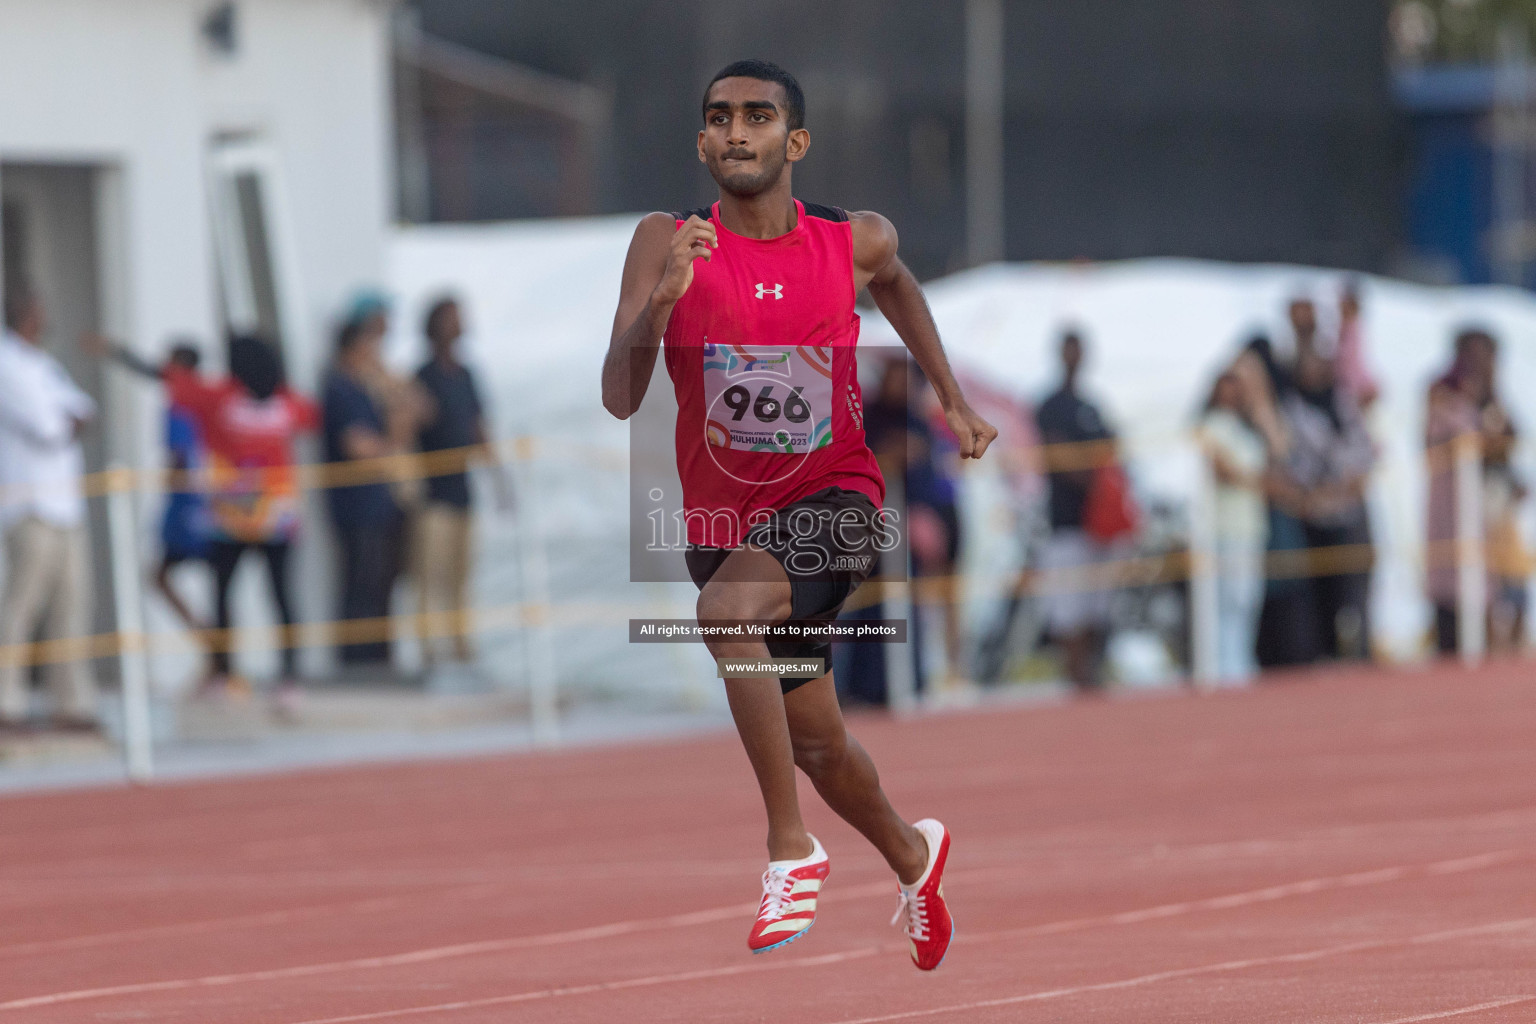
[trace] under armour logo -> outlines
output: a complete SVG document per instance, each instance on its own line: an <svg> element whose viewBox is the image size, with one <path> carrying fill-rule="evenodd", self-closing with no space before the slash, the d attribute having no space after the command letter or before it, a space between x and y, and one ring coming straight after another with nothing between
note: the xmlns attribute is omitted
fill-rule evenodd
<svg viewBox="0 0 1536 1024"><path fill-rule="evenodd" d="M762 282L756 283L756 298L762 299L771 294L776 299L783 299L782 290L784 285L775 283L771 289L766 287Z"/></svg>

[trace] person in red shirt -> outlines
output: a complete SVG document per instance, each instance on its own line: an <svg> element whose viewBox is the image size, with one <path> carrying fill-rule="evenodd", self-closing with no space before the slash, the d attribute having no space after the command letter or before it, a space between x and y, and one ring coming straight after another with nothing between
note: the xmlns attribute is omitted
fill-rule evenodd
<svg viewBox="0 0 1536 1024"><path fill-rule="evenodd" d="M706 91L696 153L720 187L717 203L685 214L650 213L639 223L628 253L602 382L604 407L621 420L639 409L662 343L679 404L675 443L688 533L687 566L700 591L697 612L701 624L829 622L889 546L881 471L866 442L855 358L858 324L854 297L866 288L932 382L963 458L981 457L998 432L968 406L948 365L918 282L897 257L897 232L883 216L800 202L791 195L791 170L809 149L802 90L791 75L767 61L739 61L718 73ZM953 928L940 886L951 838L933 818L908 824L891 809L869 755L846 733L827 662L828 645L769 641L745 631L706 639L714 657L758 665L773 655L793 656L801 669L781 676L755 671L724 672L727 697L767 811L769 866L748 947L758 954L797 940L812 924L830 859L801 819L794 769L801 767L829 806L875 845L898 877L899 911L917 967L931 971L943 960Z"/></svg>
<svg viewBox="0 0 1536 1024"><path fill-rule="evenodd" d="M266 562L274 602L284 629L282 651L283 677L278 690L279 706L288 710L297 695L297 662L289 576L291 549L300 526L300 503L292 447L297 436L317 429L318 413L314 403L288 389L280 356L271 344L257 336L234 335L229 342L229 376L214 382L172 363L163 374L172 401L196 417L207 451L206 483L210 529L209 560L216 578L216 624L221 633L214 643L212 689L221 690L230 683L229 589L239 563L247 550L259 551Z"/></svg>

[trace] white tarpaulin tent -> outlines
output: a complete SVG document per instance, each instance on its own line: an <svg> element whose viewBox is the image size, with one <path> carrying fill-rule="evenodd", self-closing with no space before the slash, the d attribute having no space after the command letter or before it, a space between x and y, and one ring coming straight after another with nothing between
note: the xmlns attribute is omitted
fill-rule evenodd
<svg viewBox="0 0 1536 1024"><path fill-rule="evenodd" d="M627 618L691 616L695 595L691 585L628 583L627 424L613 419L601 405L600 369L608 343L624 258L637 216L593 219L401 229L388 253L388 286L398 301L388 357L401 370L417 366L426 353L419 330L428 304L449 292L463 300L467 329L462 354L479 373L495 437L536 437L538 457L521 465L517 515L497 515L483 493L474 599L483 608L500 609L536 597L527 578L527 530L535 529L548 562L551 600L566 611L554 628L554 656L561 689L601 694L639 691L652 697L724 702L721 688L711 684L713 665L700 645L629 645ZM515 685L523 679L529 661L516 631L491 630L481 638L482 664L501 681Z"/></svg>
<svg viewBox="0 0 1536 1024"><path fill-rule="evenodd" d="M623 261L636 216L581 220L400 229L390 245L388 285L400 301L390 356L402 369L422 358L419 323L427 302L445 290L463 297L470 329L465 353L482 374L498 436L530 435L541 439L541 457L531 465L524 511L536 515L548 554L554 601L589 607L587 620L557 630L556 655L562 685L718 698L702 648L690 645L630 646L623 621L630 615L688 615L694 600L689 585L627 583L626 424L613 420L600 405L599 370L608 340ZM958 274L927 287L934 312L954 363L1025 400L1039 397L1054 383L1056 334L1069 321L1084 328L1091 348L1084 380L1129 444L1138 488L1176 500L1188 494L1193 464L1184 438L1217 366L1255 329L1264 329L1284 348L1284 303L1293 293L1311 292L1330 314L1341 276L1302 268L1151 260L1103 265L998 265ZM1469 321L1489 325L1502 341L1502 390L1522 424L1536 424L1536 299L1512 289L1438 289L1367 278L1364 312L1371 366L1385 389L1373 423L1384 453L1372 497L1380 554L1375 594L1379 641L1400 657L1416 653L1428 612L1420 596L1423 477L1420 445L1424 388L1446 360L1453 328ZM476 590L481 605L497 608L522 599L515 521L487 514ZM485 639L488 664L515 680L521 660L514 640L494 635ZM884 344L894 340L877 315L866 318L864 340ZM1002 518L972 513L968 521L1006 531Z"/></svg>
<svg viewBox="0 0 1536 1024"><path fill-rule="evenodd" d="M1309 295L1319 304L1324 332L1333 325L1342 274L1288 266L1244 266L1182 260L1147 260L1101 265L994 265L933 282L926 291L953 361L1031 399L1049 393L1057 377L1056 343L1063 324L1079 325L1089 341L1084 383L1128 444L1139 489L1165 496L1188 496L1195 481L1187 433L1217 371L1247 337L1261 330L1284 352L1291 336L1284 309L1291 296ZM1430 611L1421 597L1424 525L1423 405L1427 386L1447 365L1453 333L1464 324L1485 324L1502 340L1500 389L1521 424L1536 424L1536 298L1516 289L1426 287L1383 279L1364 279L1364 323L1370 366L1384 392L1370 418L1383 455L1370 498L1378 555L1373 601L1378 642L1400 659L1416 655ZM864 337L886 342L890 328L869 322ZM1523 466L1533 464L1529 446L1520 453Z"/></svg>

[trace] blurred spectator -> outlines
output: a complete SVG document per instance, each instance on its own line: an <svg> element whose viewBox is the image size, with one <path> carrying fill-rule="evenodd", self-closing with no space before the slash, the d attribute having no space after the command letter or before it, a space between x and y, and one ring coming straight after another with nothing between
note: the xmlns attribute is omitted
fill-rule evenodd
<svg viewBox="0 0 1536 1024"><path fill-rule="evenodd" d="M406 386L386 370L382 358L382 342L387 330L387 305L376 296L364 295L358 300L338 332L335 361L324 383L323 411L325 460L332 463L400 456L411 449L424 407L414 386ZM392 592L404 562L405 516L389 480L402 478L403 464L384 461L362 473L368 482L328 489L329 505L343 563L339 616L344 621L366 620L353 628L363 634L382 629L385 639L344 643L339 651L343 664L376 667L389 665Z"/></svg>
<svg viewBox="0 0 1536 1024"><path fill-rule="evenodd" d="M1059 352L1062 370L1062 386L1042 402L1035 414L1041 441L1046 448L1050 536L1040 552L1040 566L1061 589L1049 593L1045 603L1047 629L1063 649L1067 678L1081 690L1092 690L1102 685L1102 661L1108 634L1111 593L1101 575L1092 570L1111 559L1110 547L1088 531L1089 498L1100 471L1114 463L1114 436L1096 407L1079 395L1078 384L1085 345L1079 332L1070 328L1062 334Z"/></svg>
<svg viewBox="0 0 1536 1024"><path fill-rule="evenodd" d="M38 297L23 286L8 287L4 301L4 332L0 336L0 529L5 535L7 573L0 603L0 730L20 730L27 726L29 698L22 656L41 623L46 639L84 638L89 634L92 599L85 502L82 488L83 456L77 435L96 414L95 402L74 383L59 362L41 348L45 312ZM62 729L97 730L97 689L89 658L75 656L51 662L47 670L55 696L54 723Z"/></svg>
<svg viewBox="0 0 1536 1024"><path fill-rule="evenodd" d="M1219 375L1204 409L1199 432L1214 482L1214 530L1218 612L1217 629L1217 679L1234 683L1251 678L1256 671L1255 641L1264 582L1264 558L1269 529L1265 497L1265 476L1269 459L1268 444L1256 425L1255 410L1262 401L1252 374L1243 374L1233 366Z"/></svg>
<svg viewBox="0 0 1536 1024"><path fill-rule="evenodd" d="M936 396L920 369L912 362L908 391L909 403L906 424L905 496L914 576L920 579L914 588L913 649L920 689L923 681L922 619L925 609L938 608L943 620L947 683L959 679L961 660L961 634L958 603L958 558L961 542L961 527L957 503L959 469L959 445L946 424Z"/></svg>
<svg viewBox="0 0 1536 1024"><path fill-rule="evenodd" d="M1367 365L1364 334L1361 318L1360 281L1351 278L1344 284L1339 303L1339 331L1335 356L1337 377L1340 386L1362 410L1367 409L1379 398L1379 388Z"/></svg>
<svg viewBox="0 0 1536 1024"><path fill-rule="evenodd" d="M905 485L908 405L908 361L904 353L881 361L877 388L865 392L864 423L867 444L875 455L889 489L887 505L897 507L896 480ZM838 642L833 644L834 679L840 700L848 703L884 706L888 701L886 660L898 650L884 643ZM872 577L861 590L865 603L844 610L839 617L844 621L862 621L882 618L885 613L880 579Z"/></svg>
<svg viewBox="0 0 1536 1024"><path fill-rule="evenodd" d="M1317 549L1305 574L1270 581L1260 628L1260 663L1267 665L1303 664L1323 658L1369 656L1370 648L1368 595L1372 555L1370 527L1364 493L1376 455L1358 406L1346 390L1337 386L1333 361L1319 350L1311 302L1300 300L1291 303L1291 320L1296 332L1296 358L1288 373L1272 369L1288 444L1286 457L1271 474L1271 550Z"/></svg>
<svg viewBox="0 0 1536 1024"><path fill-rule="evenodd" d="M1263 438L1269 463L1283 462L1289 455L1289 437L1278 407L1279 395L1290 388L1290 377L1275 363L1270 342L1266 336L1257 335L1249 339L1231 366L1231 371L1238 379L1245 401L1245 411L1250 426Z"/></svg>
<svg viewBox="0 0 1536 1024"><path fill-rule="evenodd" d="M419 609L423 615L436 612L450 613L454 656L465 663L472 659L468 612L474 524L470 483L467 470L427 476L423 505L417 512L414 536ZM419 430L417 442L421 453L456 450L469 459L482 456L489 441L479 389L471 371L458 359L457 344L463 332L460 305L452 298L441 298L431 306L423 328L432 356L418 371L416 379L432 401L428 417ZM423 661L429 669L436 660L437 637L427 633L422 641Z"/></svg>
<svg viewBox="0 0 1536 1024"><path fill-rule="evenodd" d="M1266 436L1271 439L1266 489L1268 500L1267 555L1283 556L1288 553L1303 553L1307 546L1306 530L1295 504L1289 500L1297 490L1284 471L1289 457L1289 439L1284 418L1279 414L1279 406L1294 390L1293 374L1279 361L1268 337L1258 336L1249 341L1238 364L1259 367L1275 406L1275 420ZM1256 645L1258 665L1267 668L1307 664L1319 656L1310 576L1303 572L1286 571L1276 573L1267 570Z"/></svg>
<svg viewBox="0 0 1536 1024"><path fill-rule="evenodd" d="M1481 410L1480 420L1484 437L1484 504L1487 562L1493 591L1489 605L1489 649L1496 653L1517 652L1523 649L1528 590L1533 564L1521 528L1521 507L1528 493L1526 484L1511 462L1518 437L1516 427L1496 388L1494 356L1489 355L1490 375L1489 399Z"/></svg>
<svg viewBox="0 0 1536 1024"><path fill-rule="evenodd" d="M202 432L195 413L173 401L167 403L163 438L167 453L167 464L174 474L162 517L161 530L162 557L154 573L155 586L189 630L202 630L206 624L194 614L174 585L170 574L179 565L207 560L211 525L201 477L204 466ZM163 366L151 363L125 347L113 344L98 335L87 335L87 344L98 357L108 356L136 374L159 381L174 371L197 375L202 354L191 340L173 340Z"/></svg>
<svg viewBox="0 0 1536 1024"><path fill-rule="evenodd" d="M864 403L866 440L880 465L884 478L893 479L900 473L904 479L906 460L906 434L909 411L908 398L910 373L907 359L899 357L885 359L881 365L878 386L872 399L867 397Z"/></svg>
<svg viewBox="0 0 1536 1024"><path fill-rule="evenodd" d="M281 710L289 710L298 693L297 641L289 580L292 547L300 526L299 492L292 448L295 438L316 428L319 417L312 402L288 390L281 358L272 344L257 336L235 335L229 339L229 377L212 383L191 367L173 360L165 367L164 376L172 405L188 411L196 420L208 453L207 483L210 530L208 557L215 576L215 623L221 633L213 648L213 674L205 690L245 689L244 682L231 674L230 589L238 566L247 550L260 551L266 563L273 602L283 627L282 672L277 694Z"/></svg>
<svg viewBox="0 0 1536 1024"><path fill-rule="evenodd" d="M1289 355L1293 371L1296 359L1304 348L1316 348L1318 341L1318 330L1316 304L1309 298L1302 295L1296 295L1289 302L1287 308L1287 316L1292 332L1292 343Z"/></svg>
<svg viewBox="0 0 1536 1024"><path fill-rule="evenodd" d="M1483 514L1488 566L1488 642L1491 650L1515 649L1522 639L1530 561L1519 534L1517 512L1526 490L1509 463L1518 434L1497 390L1497 343L1488 331L1469 327L1456 336L1452 366L1431 385L1427 398L1426 435L1430 472L1427 523L1430 552L1427 586L1435 610L1436 646L1440 654L1454 654L1458 648L1457 567L1453 556L1457 527L1457 509L1453 441L1464 436L1476 437L1481 449Z"/></svg>

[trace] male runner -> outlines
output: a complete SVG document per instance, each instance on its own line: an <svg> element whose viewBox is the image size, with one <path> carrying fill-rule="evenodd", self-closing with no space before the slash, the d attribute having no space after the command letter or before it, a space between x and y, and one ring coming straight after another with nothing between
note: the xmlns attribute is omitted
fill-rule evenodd
<svg viewBox="0 0 1536 1024"><path fill-rule="evenodd" d="M802 91L793 77L773 64L749 59L724 68L706 90L696 150L719 186L719 202L688 214L651 213L638 225L627 256L603 382L604 407L622 420L640 407L662 339L679 404L676 442L688 532L687 564L700 593L697 610L700 623L830 620L870 571L887 542L882 527L883 478L864 438L854 351L859 327L854 296L866 287L935 387L964 458L980 457L997 432L967 405L952 375L917 280L896 256L897 233L884 217L803 203L791 196L791 169L809 150ZM870 757L845 731L823 645L767 641L748 635L706 640L715 658L822 657L823 672L812 677L735 677L724 680L730 708L767 808L769 864L748 948L762 953L797 939L814 921L819 890L830 869L827 852L805 828L797 800L794 767L801 768L830 807L874 844L898 876L902 921L918 968L932 971L943 959L953 930L940 885L951 839L942 824L929 818L910 826L889 806Z"/></svg>

